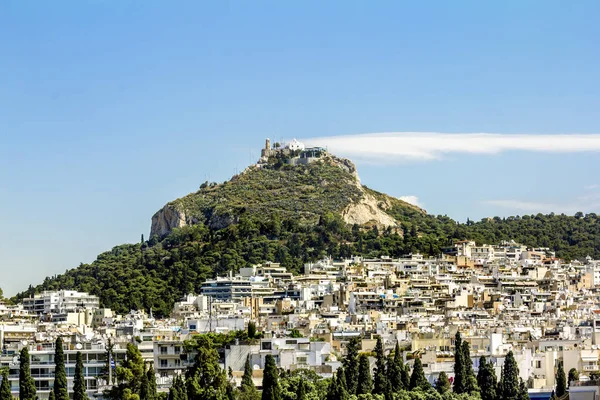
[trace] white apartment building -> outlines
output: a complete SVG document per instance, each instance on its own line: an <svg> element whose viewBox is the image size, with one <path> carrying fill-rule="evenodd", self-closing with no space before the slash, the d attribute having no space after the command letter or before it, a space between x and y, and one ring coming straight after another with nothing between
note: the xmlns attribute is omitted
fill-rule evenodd
<svg viewBox="0 0 600 400"><path fill-rule="evenodd" d="M87 293L67 290L61 290L59 291L44 291L40 294L36 294L31 298L27 298L23 299L23 306L25 310L38 315L53 314L64 314L77 311L84 309L99 309L99 297Z"/></svg>
<svg viewBox="0 0 600 400"><path fill-rule="evenodd" d="M65 365L67 376L68 389L69 393L73 392L76 358L77 351L81 351L84 365L84 379L89 398L98 390L97 378L104 373L107 363L107 352L103 344L85 343L72 344L64 343L64 350ZM54 372L55 368L54 359L55 350L54 343L38 343L30 346L30 371L35 383L37 394L40 399L47 399L54 385ZM9 371L9 380L13 397L19 397L19 346L10 346L4 350L0 358L0 367L7 367ZM115 346L113 349L114 359L118 365L125 359L125 350Z"/></svg>
<svg viewBox="0 0 600 400"><path fill-rule="evenodd" d="M209 280L203 283L201 289L203 295L210 297L216 300L228 301L233 300L239 300L245 297L256 297L273 296L274 290L270 285L269 281L262 277L254 277L246 278L239 276L224 278L218 277L214 280Z"/></svg>

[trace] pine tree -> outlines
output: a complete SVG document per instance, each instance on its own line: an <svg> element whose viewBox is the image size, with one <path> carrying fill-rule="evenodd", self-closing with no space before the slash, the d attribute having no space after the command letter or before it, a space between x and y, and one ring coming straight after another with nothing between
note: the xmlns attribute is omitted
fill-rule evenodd
<svg viewBox="0 0 600 400"><path fill-rule="evenodd" d="M1 373L2 377L2 382L0 386L0 400L12 400L13 398L11 392L11 386L9 380L9 373L8 369L4 368L6 369L2 369Z"/></svg>
<svg viewBox="0 0 600 400"><path fill-rule="evenodd" d="M577 369L576 368L572 368L569 370L568 377L568 387L570 387L571 382L574 382L579 380L579 373Z"/></svg>
<svg viewBox="0 0 600 400"><path fill-rule="evenodd" d="M494 369L492 364L487 362L485 357L481 356L479 363L479 368L477 376L477 382L480 389L481 400L496 400L497 381Z"/></svg>
<svg viewBox="0 0 600 400"><path fill-rule="evenodd" d="M375 348L376 358L376 366L374 372L374 385L373 394L385 394L387 390L387 380L385 368L385 358L382 340L378 337Z"/></svg>
<svg viewBox="0 0 600 400"><path fill-rule="evenodd" d="M561 362L559 360L556 375L556 395L560 398L566 394L566 378L562 360Z"/></svg>
<svg viewBox="0 0 600 400"><path fill-rule="evenodd" d="M435 382L435 388L437 392L443 395L445 393L451 389L451 385L447 375L443 370L439 375Z"/></svg>
<svg viewBox="0 0 600 400"><path fill-rule="evenodd" d="M53 390L56 400L69 400L69 396L68 392L66 371L64 357L63 342L61 337L58 337L55 342L55 373L54 386Z"/></svg>
<svg viewBox="0 0 600 400"><path fill-rule="evenodd" d="M453 391L458 394L461 394L465 392L466 383L464 359L463 355L462 340L460 333L461 332L457 332L455 336L454 374Z"/></svg>
<svg viewBox="0 0 600 400"><path fill-rule="evenodd" d="M357 386L357 395L364 394L368 394L372 392L373 388L372 384L372 380L369 360L367 354L360 354L359 359L359 375L360 379Z"/></svg>
<svg viewBox="0 0 600 400"><path fill-rule="evenodd" d="M462 359L463 361L465 374L464 389L466 393L473 393L479 391L476 378L474 372L472 362L470 356L470 347L468 342L463 341L461 346L462 350Z"/></svg>
<svg viewBox="0 0 600 400"><path fill-rule="evenodd" d="M506 356L503 368L502 381L502 400L517 400L519 392L519 376L518 365L511 350Z"/></svg>
<svg viewBox="0 0 600 400"><path fill-rule="evenodd" d="M263 390L261 400L282 400L281 390L279 386L277 369L274 358L271 354L267 354L265 361L265 366L263 374L263 380L262 384Z"/></svg>
<svg viewBox="0 0 600 400"><path fill-rule="evenodd" d="M84 369L82 353L79 350L76 355L76 364L74 380L74 389L73 400L87 400L88 398L86 392L86 386L84 378Z"/></svg>
<svg viewBox="0 0 600 400"><path fill-rule="evenodd" d="M409 388L412 390L418 388L422 388L420 389L427 390L431 386L425 377L423 367L420 358L416 358L414 361L413 370L411 375Z"/></svg>
<svg viewBox="0 0 600 400"><path fill-rule="evenodd" d="M171 388L169 389L168 400L188 400L185 384L181 376L177 375L174 379Z"/></svg>
<svg viewBox="0 0 600 400"><path fill-rule="evenodd" d="M32 377L30 371L30 360L28 348L24 347L20 353L20 359L19 382L19 400L36 400L36 391L34 379Z"/></svg>
<svg viewBox="0 0 600 400"><path fill-rule="evenodd" d="M345 381L346 379L348 393L351 395L356 394L358 380L359 374L358 376L359 365L358 356L360 340L359 338L352 338L349 342L347 346L347 354L343 361L343 363L345 374Z"/></svg>

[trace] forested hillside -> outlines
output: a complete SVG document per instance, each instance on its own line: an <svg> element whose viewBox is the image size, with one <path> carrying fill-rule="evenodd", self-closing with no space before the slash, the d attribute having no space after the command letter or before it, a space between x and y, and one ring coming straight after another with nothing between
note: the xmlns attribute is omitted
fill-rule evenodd
<svg viewBox="0 0 600 400"><path fill-rule="evenodd" d="M276 261L298 274L303 263L329 255L335 258L356 255L374 256L387 255L395 257L412 252L420 252L429 255L439 254L441 248L458 239L473 239L480 243L493 243L511 239L533 246L549 247L557 251L558 256L566 258L600 257L600 227L598 217L594 214L572 216L558 215L541 215L490 219L474 223L458 224L448 217L427 215L407 208L389 210L401 221L401 229L362 228L345 224L340 217L330 213L322 216L316 226L301 225L294 219L242 217L239 223L220 230L212 230L201 224L176 229L160 242L155 238L140 244L121 245L101 254L92 264L85 264L52 278L48 278L41 284L18 295L17 299L28 295L33 291L52 289L75 289L99 295L104 306L123 312L138 308L147 309L152 308L155 314L168 315L174 302L186 293L198 292L201 283L207 278L266 260Z"/></svg>
<svg viewBox="0 0 600 400"><path fill-rule="evenodd" d="M284 160L274 156L263 168L253 168L223 184L203 184L199 191L169 204L162 210L175 210L174 221L168 221L162 216L164 236L154 235L144 243L121 245L99 255L95 261L67 271L17 295L15 301L36 292L51 289L74 289L99 295L102 305L123 313L133 309L151 309L159 316L168 315L174 302L187 293L197 293L205 279L265 261L274 261L298 274L304 263L328 256L339 258L355 255L374 257L385 255L396 257L413 252L436 256L455 240L469 239L492 244L511 239L530 246L551 248L561 257L569 259L591 256L600 259L600 224L595 214L569 216L561 215L542 215L487 219L474 223L459 224L447 217L430 215L419 208L361 185L354 166L350 161L325 154L319 162L297 166L285 165ZM227 219L227 223L215 223L215 217ZM361 225L346 222L361 219L365 222Z"/></svg>

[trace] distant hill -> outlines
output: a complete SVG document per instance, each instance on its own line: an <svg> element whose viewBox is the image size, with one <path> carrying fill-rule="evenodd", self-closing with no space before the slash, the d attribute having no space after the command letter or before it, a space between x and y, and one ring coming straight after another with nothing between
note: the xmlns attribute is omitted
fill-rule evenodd
<svg viewBox="0 0 600 400"><path fill-rule="evenodd" d="M205 184L196 192L168 203L152 217L151 235L162 237L171 232L174 228L201 223L212 229L221 229L238 222L241 215L252 217L269 218L276 216L280 219L293 218L301 224L315 225L322 214L331 213L341 216L346 223L371 224L382 226L398 226L399 222L386 212L394 207L413 209L424 212L413 205L386 195L368 190L361 185L354 165L350 160L338 158L324 151L305 165L290 165L285 163L295 158L278 152L263 163L249 167L244 172L221 184Z"/></svg>
<svg viewBox="0 0 600 400"><path fill-rule="evenodd" d="M293 272L300 273L303 263L327 256L337 258L361 255L372 257L387 255L395 257L412 252L435 255L455 240L472 239L482 243L493 243L511 239L531 246L549 247L565 258L600 257L600 224L596 214L569 216L555 214L490 219L460 224L445 216L432 216L419 208L361 185L354 163L322 151L310 159L299 158L299 152L263 151L262 161L224 183L204 183L197 192L168 203L152 217L151 238L143 243L119 245L100 255L90 264L83 264L60 275L46 278L43 283L18 294L13 300L18 300L37 291L62 288L86 291L100 296L102 305L124 313L132 309L152 309L155 315L168 315L174 302L186 293L198 293L202 282L208 278L263 261L279 262Z"/></svg>

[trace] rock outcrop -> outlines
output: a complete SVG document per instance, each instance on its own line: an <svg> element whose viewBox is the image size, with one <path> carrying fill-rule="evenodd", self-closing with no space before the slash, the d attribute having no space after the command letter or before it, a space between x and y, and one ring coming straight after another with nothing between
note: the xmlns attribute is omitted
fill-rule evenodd
<svg viewBox="0 0 600 400"><path fill-rule="evenodd" d="M153 215L152 219L150 237L156 235L161 237L171 232L175 228L179 228L187 225L193 221L189 221L184 211L178 209L173 204L168 204Z"/></svg>
<svg viewBox="0 0 600 400"><path fill-rule="evenodd" d="M350 204L342 211L341 215L345 222L349 224L356 224L361 225L368 224L372 224L385 227L390 226L394 227L398 225L396 220L385 212L380 206L381 204L376 198L366 192L363 197L359 202Z"/></svg>

